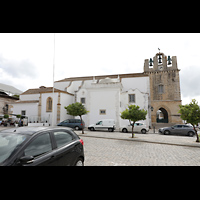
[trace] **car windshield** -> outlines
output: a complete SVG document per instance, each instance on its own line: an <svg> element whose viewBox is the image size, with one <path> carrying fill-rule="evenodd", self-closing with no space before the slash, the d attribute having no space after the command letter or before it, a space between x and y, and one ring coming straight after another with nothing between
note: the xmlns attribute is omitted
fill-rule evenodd
<svg viewBox="0 0 200 200"><path fill-rule="evenodd" d="M0 136L0 163L4 162L11 154L17 147L19 145L25 140L27 136L25 135L15 134L1 133Z"/></svg>

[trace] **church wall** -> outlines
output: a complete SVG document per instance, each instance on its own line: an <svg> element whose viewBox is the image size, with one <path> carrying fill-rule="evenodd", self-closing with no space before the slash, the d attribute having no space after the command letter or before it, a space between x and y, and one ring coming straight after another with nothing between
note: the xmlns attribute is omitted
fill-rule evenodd
<svg viewBox="0 0 200 200"><path fill-rule="evenodd" d="M48 97L50 97L54 99L53 103L54 107L54 120L53 124L56 125L57 123L57 107L58 97L58 93L54 93L54 97L53 98L53 93L42 93L41 104L42 105L41 108L41 116L46 118L49 119L50 124L52 121L52 112L47 112L46 109L46 102Z"/></svg>
<svg viewBox="0 0 200 200"><path fill-rule="evenodd" d="M12 114L16 114L19 115L17 114L21 115L21 111L24 110L26 111L26 116L30 117L33 116L38 116L38 103L15 103L10 105L12 105L12 106L11 110Z"/></svg>
<svg viewBox="0 0 200 200"><path fill-rule="evenodd" d="M70 105L68 104L74 103L74 96L69 95L64 93L60 93L60 105L61 103L60 108L60 122L65 120L68 119L73 118L73 116L69 115L67 115L67 112L65 108L63 107Z"/></svg>
<svg viewBox="0 0 200 200"><path fill-rule="evenodd" d="M20 100L22 101L26 101L31 100L29 101L34 100L39 100L39 98L40 94L29 94L27 95L20 95Z"/></svg>

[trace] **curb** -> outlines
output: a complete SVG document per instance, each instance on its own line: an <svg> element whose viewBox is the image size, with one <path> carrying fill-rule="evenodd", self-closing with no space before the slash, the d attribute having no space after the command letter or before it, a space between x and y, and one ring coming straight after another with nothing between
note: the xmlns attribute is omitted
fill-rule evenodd
<svg viewBox="0 0 200 200"><path fill-rule="evenodd" d="M185 144L172 143L155 141L141 140L139 140L134 138L130 139L126 138L128 139L124 138L115 138L109 137L99 136L95 136L80 134L76 134L82 137L90 137L95 138L108 139L117 140L130 141L150 143L157 144L171 145L178 146L184 146L189 147L200 148L200 146Z"/></svg>

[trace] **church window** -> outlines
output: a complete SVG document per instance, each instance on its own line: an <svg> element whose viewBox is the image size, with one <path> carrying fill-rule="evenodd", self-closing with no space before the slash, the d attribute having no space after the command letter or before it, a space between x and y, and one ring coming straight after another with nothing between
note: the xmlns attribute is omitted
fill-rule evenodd
<svg viewBox="0 0 200 200"><path fill-rule="evenodd" d="M100 111L100 115L106 115L106 110L105 109L101 109Z"/></svg>
<svg viewBox="0 0 200 200"><path fill-rule="evenodd" d="M163 85L159 85L158 88L158 93L160 94L164 93L164 86Z"/></svg>
<svg viewBox="0 0 200 200"><path fill-rule="evenodd" d="M48 112L52 112L52 98L50 97L47 98L46 107L46 111Z"/></svg>
<svg viewBox="0 0 200 200"><path fill-rule="evenodd" d="M129 103L135 103L135 94L129 94Z"/></svg>
<svg viewBox="0 0 200 200"><path fill-rule="evenodd" d="M84 104L86 103L85 98L81 98L81 103Z"/></svg>

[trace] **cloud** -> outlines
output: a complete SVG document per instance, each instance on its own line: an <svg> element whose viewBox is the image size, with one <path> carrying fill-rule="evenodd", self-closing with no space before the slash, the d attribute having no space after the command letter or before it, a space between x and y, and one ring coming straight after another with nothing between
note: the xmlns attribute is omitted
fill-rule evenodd
<svg viewBox="0 0 200 200"><path fill-rule="evenodd" d="M5 59L1 54L0 56L0 69L6 74L12 77L13 78L23 78L28 77L35 78L37 76L37 72L36 68L33 63L31 63L28 59L20 60L21 61L15 60L9 60Z"/></svg>
<svg viewBox="0 0 200 200"><path fill-rule="evenodd" d="M181 70L180 75L181 92L183 97L188 97L192 98L196 96L199 96L200 80L199 82L200 76L200 66L192 66L185 68Z"/></svg>

